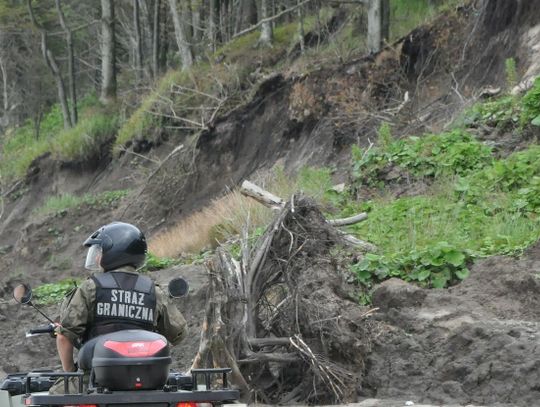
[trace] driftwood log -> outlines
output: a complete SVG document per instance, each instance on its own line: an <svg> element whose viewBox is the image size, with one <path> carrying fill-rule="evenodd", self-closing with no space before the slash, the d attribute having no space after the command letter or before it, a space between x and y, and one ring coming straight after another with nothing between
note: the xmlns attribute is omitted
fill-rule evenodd
<svg viewBox="0 0 540 407"><path fill-rule="evenodd" d="M313 403L353 401L362 376L364 355L369 349L371 324L368 318L372 310L360 307L352 294L347 291L345 272L330 260L332 251L343 243L343 234L328 223L315 204L305 197L294 198L283 204L264 234L253 246L249 245L246 231L242 240L242 259L238 261L221 247L207 264L209 280L205 321L203 325L199 350L192 367L232 367L232 383L241 388L244 400L259 401L268 404L302 402Z"/></svg>

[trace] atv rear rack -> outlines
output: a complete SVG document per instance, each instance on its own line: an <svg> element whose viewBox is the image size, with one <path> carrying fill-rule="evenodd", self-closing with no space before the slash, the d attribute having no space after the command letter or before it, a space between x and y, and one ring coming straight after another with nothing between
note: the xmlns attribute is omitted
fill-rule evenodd
<svg viewBox="0 0 540 407"><path fill-rule="evenodd" d="M228 388L227 374L232 369L193 369L191 373L193 377L193 390L179 390L177 386L165 386L163 390L108 391L102 388L91 388L84 394L83 389L83 372L70 373L66 372L54 373L29 373L27 377L27 393L24 397L24 404L28 406L93 405L105 406L124 405L147 405L156 404L176 406L176 403L187 402L221 404L238 400L240 395L238 390ZM51 395L47 394L31 394L29 390L32 377L46 376L53 377L60 377L64 379L64 390L66 394ZM78 378L78 393L69 393L69 385L68 380L73 377ZM219 388L211 389L211 377L215 375L221 375L222 382ZM204 385L197 380L200 376L204 376Z"/></svg>

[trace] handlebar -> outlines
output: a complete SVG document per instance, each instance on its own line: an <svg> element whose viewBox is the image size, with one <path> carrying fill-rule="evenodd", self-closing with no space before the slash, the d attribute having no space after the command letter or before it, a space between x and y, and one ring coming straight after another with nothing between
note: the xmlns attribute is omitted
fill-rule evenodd
<svg viewBox="0 0 540 407"><path fill-rule="evenodd" d="M26 333L26 337L29 337L44 334L51 334L53 333L55 329L55 325L53 324L48 324L48 325L36 327L31 329Z"/></svg>

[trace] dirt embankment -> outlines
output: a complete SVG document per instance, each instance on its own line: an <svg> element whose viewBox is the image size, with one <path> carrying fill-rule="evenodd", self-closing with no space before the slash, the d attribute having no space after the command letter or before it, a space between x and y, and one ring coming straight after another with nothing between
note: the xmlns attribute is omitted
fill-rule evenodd
<svg viewBox="0 0 540 407"><path fill-rule="evenodd" d="M498 257L481 261L473 267L470 278L460 285L447 290L424 290L397 280L389 280L377 288L373 296L373 305L381 308L376 317L380 329L369 357L365 385L366 394L375 394L381 398L396 396L422 402L494 405L501 404L528 406L537 405L540 396L540 251L537 246L521 259Z"/></svg>

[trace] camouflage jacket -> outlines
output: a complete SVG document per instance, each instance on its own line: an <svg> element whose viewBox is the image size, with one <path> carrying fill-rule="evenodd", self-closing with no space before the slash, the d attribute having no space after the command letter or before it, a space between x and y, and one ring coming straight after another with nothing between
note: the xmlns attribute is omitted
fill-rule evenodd
<svg viewBox="0 0 540 407"><path fill-rule="evenodd" d="M57 327L56 332L68 337L74 343L78 338L82 338L87 328L92 325L93 321L94 309L96 302L96 286L94 281L90 277L76 289L67 295L61 307L59 324L62 326ZM154 324L155 330L166 337L171 344L176 345L185 337L186 331L186 322L182 314L170 300L168 296L160 287L156 285L156 312L154 318ZM128 267L115 270L116 271L133 272L133 268Z"/></svg>

